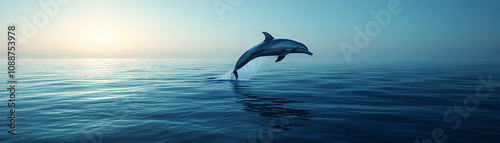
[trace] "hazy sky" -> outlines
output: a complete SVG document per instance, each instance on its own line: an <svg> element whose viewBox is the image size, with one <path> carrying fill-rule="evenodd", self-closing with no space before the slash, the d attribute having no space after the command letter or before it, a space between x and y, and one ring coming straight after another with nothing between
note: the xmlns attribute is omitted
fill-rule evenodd
<svg viewBox="0 0 500 143"><path fill-rule="evenodd" d="M23 1L1 0L0 11L0 28L6 33L8 24L16 24L21 41L18 50L20 57L138 57L193 58L197 57L212 58L237 58L244 52L264 39L261 31L267 31L276 38L288 38L303 42L314 54L313 58L346 58L340 47L341 42L355 46L354 40L357 34L354 29L358 26L361 31L366 31L364 26L377 20L370 12L387 11L390 0L229 0L74 0L63 4L52 0L27 0ZM349 57L354 58L485 58L500 57L500 0L400 0L401 12L397 14L391 13L391 19L374 37L369 37L370 41L364 48L355 47L361 50ZM288 57L307 57L303 53ZM218 14L217 8L228 11ZM7 39L6 34L1 34L0 38ZM5 40L0 40L6 46Z"/></svg>

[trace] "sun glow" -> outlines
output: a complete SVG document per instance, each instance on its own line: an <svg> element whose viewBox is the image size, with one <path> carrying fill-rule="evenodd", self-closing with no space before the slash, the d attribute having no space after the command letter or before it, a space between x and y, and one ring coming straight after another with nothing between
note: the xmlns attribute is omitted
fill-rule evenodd
<svg viewBox="0 0 500 143"><path fill-rule="evenodd" d="M150 38L144 31L144 29L140 23L128 22L125 20L117 18L113 19L107 18L92 17L73 22L64 28L64 33L59 50L68 53L75 53L70 56L77 57L132 57L144 51L144 48L139 47L146 47Z"/></svg>
<svg viewBox="0 0 500 143"><path fill-rule="evenodd" d="M79 48L82 50L97 50L95 49L104 50L104 49L111 50L117 50L117 48L121 47L125 44L128 44L131 40L127 37L123 37L127 35L124 31L126 31L127 27L121 23L114 21L103 19L86 19L71 27L72 33L68 35L72 41L70 47L75 48Z"/></svg>
<svg viewBox="0 0 500 143"><path fill-rule="evenodd" d="M116 35L115 37L114 34L109 31L105 29L101 30L98 30L92 31L86 34L86 39L89 43L91 45L102 48L113 45L116 39Z"/></svg>
<svg viewBox="0 0 500 143"><path fill-rule="evenodd" d="M135 53L134 51L137 46L140 42L140 39L134 36L142 33L137 31L135 24L123 22L119 20L114 20L107 18L95 18L95 17L75 22L76 24L72 25L69 29L67 37L68 41L66 47L71 47L71 49L80 54L85 55L91 55L95 57L106 57L110 55L118 54Z"/></svg>

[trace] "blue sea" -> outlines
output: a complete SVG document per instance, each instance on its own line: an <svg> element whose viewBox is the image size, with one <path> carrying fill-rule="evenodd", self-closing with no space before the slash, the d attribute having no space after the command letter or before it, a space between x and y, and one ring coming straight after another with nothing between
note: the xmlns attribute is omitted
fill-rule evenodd
<svg viewBox="0 0 500 143"><path fill-rule="evenodd" d="M0 142L67 142L84 143L113 142L224 143L269 143L360 142L381 143L394 142L409 143L436 140L453 143L485 143L500 142L500 60L434 59L354 59L351 63L341 60L305 58L301 59L287 58L275 64L275 57L257 59L240 71L241 80L235 81L228 72L234 67L235 59L18 59L16 94L16 135L9 135L7 126L9 113L7 105L8 91L4 90L1 99L5 103L1 107L3 127L0 136Z"/></svg>

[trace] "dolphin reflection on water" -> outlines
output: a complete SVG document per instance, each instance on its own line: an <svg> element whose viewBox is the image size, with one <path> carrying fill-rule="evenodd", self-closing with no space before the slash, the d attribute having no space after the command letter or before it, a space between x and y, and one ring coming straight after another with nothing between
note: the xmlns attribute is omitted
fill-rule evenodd
<svg viewBox="0 0 500 143"><path fill-rule="evenodd" d="M299 42L293 40L287 39L274 39L269 33L265 32L262 33L265 35L265 40L262 42L256 45L244 53L238 60L233 71L234 74L236 78L236 80L238 79L238 75L237 70L241 68L247 64L249 62L254 59L258 57L265 56L272 56L277 55L278 57L276 61L274 62L278 62L284 59L287 54L292 53L304 53L309 55L313 55L313 53L309 52L308 48L303 44Z"/></svg>
<svg viewBox="0 0 500 143"><path fill-rule="evenodd" d="M287 104L297 103L298 101L282 98L276 97L267 97L264 95L260 95L259 92L253 90L253 88L247 83L231 82L233 86L234 93L240 95L238 103L240 103L244 106L243 111L259 113L258 114L263 117L272 118L271 121L276 120L281 120L272 123L268 122L256 121L258 125L267 126L273 129L282 130L292 130L292 127L307 126L311 126L310 119L315 117L310 113L312 110L302 109L294 109L290 106L287 106Z"/></svg>

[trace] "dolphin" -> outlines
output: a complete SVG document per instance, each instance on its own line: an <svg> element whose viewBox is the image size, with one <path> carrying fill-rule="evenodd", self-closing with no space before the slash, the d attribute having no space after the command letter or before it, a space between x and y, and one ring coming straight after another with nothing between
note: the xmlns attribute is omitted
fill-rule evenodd
<svg viewBox="0 0 500 143"><path fill-rule="evenodd" d="M245 52L238 60L233 71L234 76L235 74L236 80L238 79L238 75L237 70L241 68L249 62L254 59L258 57L265 56L272 56L277 55L278 57L275 62L278 62L284 59L287 54L292 53L304 53L309 55L313 55L313 53L309 52L308 48L303 44L299 42L293 40L287 39L274 39L270 34L266 32L261 32L265 35L265 40Z"/></svg>

